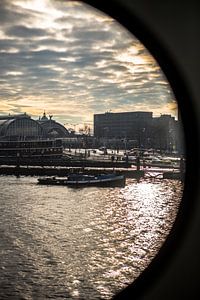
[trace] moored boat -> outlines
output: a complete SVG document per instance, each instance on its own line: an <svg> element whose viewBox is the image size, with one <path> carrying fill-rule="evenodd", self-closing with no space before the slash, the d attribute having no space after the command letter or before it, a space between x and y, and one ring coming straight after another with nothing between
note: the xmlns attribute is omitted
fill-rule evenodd
<svg viewBox="0 0 200 300"><path fill-rule="evenodd" d="M60 139L41 139L37 140L28 140L22 141L18 140L12 141L13 140L3 141L5 140L0 141L0 157L11 158L21 158L19 159L28 158L43 158L41 159L48 158L61 158L63 155L63 147L62 140Z"/></svg>
<svg viewBox="0 0 200 300"><path fill-rule="evenodd" d="M125 175L109 174L90 175L84 174L71 174L64 178L48 177L42 178L38 178L38 184L47 185L61 185L73 187L84 187L88 186L109 187L124 187L125 185Z"/></svg>

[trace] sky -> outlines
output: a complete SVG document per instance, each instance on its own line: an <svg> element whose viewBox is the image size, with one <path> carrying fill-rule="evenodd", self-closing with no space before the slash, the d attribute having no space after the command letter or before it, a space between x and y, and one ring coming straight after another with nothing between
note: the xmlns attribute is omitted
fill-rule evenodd
<svg viewBox="0 0 200 300"><path fill-rule="evenodd" d="M177 117L177 104L168 82L157 63L140 41L136 38L116 21L103 13L81 2L75 1L43 0L0 0L0 115L14 114L26 112L36 120L45 111L47 115L53 115L53 119L63 124L67 127L78 126L85 124L92 124L94 113L137 111L152 111L154 117L165 113Z"/></svg>

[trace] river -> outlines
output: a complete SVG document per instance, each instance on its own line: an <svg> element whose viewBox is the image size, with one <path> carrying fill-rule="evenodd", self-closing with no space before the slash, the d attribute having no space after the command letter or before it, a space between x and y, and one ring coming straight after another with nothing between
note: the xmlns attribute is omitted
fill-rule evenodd
<svg viewBox="0 0 200 300"><path fill-rule="evenodd" d="M0 293L0 299L32 299L36 300L53 299L83 299L87 300L104 299L110 299L114 294L128 285L143 271L157 253L170 230L175 219L182 195L183 185L180 181L152 179L142 179L139 183L134 179L128 179L125 188L97 188L93 187L77 189L61 186L43 186L37 185L37 177L28 177L0 176Z"/></svg>

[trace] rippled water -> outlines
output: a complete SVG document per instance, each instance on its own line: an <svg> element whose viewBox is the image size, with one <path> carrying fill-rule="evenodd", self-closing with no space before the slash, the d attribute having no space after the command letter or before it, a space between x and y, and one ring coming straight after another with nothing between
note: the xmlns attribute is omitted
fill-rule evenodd
<svg viewBox="0 0 200 300"><path fill-rule="evenodd" d="M97 188L93 187L81 189L73 189L61 186L55 187L36 185L37 178L29 177L16 178L11 176L4 177L0 176L0 185L0 299L83 299L87 300L102 299L109 299L117 292L133 281L145 268L157 252L168 234L176 216L182 193L182 185L179 181L161 180L145 180L138 183L133 179L128 179L126 188Z"/></svg>

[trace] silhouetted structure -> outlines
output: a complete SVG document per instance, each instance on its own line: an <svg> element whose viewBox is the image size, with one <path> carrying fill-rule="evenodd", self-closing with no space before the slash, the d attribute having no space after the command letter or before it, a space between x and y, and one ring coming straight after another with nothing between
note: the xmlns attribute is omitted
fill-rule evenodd
<svg viewBox="0 0 200 300"><path fill-rule="evenodd" d="M182 141L183 137L181 133L181 129L180 122L170 115L164 114L159 117L153 117L153 112L127 112L115 113L107 112L103 114L94 114L94 138L104 138L108 140L112 138L121 139L124 141L125 149L128 145L129 141L135 142L135 146L141 148L151 148L158 149L166 151L181 150L183 144Z"/></svg>
<svg viewBox="0 0 200 300"><path fill-rule="evenodd" d="M38 120L35 120L25 113L23 114L10 115L0 116L0 140L32 140L52 138L63 138L69 136L68 130L62 125L54 120L53 121L51 115L48 120L44 111L43 117Z"/></svg>
<svg viewBox="0 0 200 300"><path fill-rule="evenodd" d="M45 112L44 112L42 117L40 118L39 118L38 122L42 128L44 133L46 137L51 138L61 138L68 137L69 135L69 133L67 129L61 124L52 119L53 116L51 114L48 119L48 117L47 117Z"/></svg>

